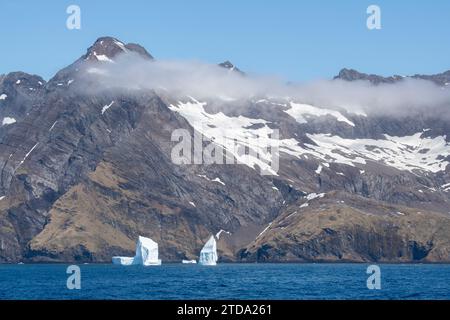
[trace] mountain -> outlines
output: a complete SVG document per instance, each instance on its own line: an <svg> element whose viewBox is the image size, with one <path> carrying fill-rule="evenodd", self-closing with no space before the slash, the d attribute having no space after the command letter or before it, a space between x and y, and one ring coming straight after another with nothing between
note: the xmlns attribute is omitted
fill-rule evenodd
<svg viewBox="0 0 450 320"><path fill-rule="evenodd" d="M218 64L219 66L229 70L232 71L236 72L242 75L245 75L245 73L238 68L232 63L230 61L226 60L226 61L219 64Z"/></svg>
<svg viewBox="0 0 450 320"><path fill-rule="evenodd" d="M402 80L406 78L414 79L418 79L431 81L440 86L448 86L450 83L450 70L439 74L431 75L425 75L417 74L410 76L404 76L396 75L387 77L383 77L378 75L361 73L353 69L343 68L339 73L339 74L333 78L348 81L362 80L369 81L374 84L389 83L394 83Z"/></svg>
<svg viewBox="0 0 450 320"><path fill-rule="evenodd" d="M197 258L202 247L211 234L217 234L220 261L336 261L437 262L450 261L450 121L436 113L420 117L409 115L397 117L359 113L310 105L289 98L259 97L236 99L220 97L200 99L189 95L176 95L164 89L136 90L101 87L102 67L114 64L122 54L132 54L149 61L155 60L144 48L108 37L99 38L75 63L60 71L47 82L37 76L21 73L0 76L0 167L0 262L41 261L109 262L112 256L133 254L135 242L140 234L158 242L162 261L173 261ZM239 164L175 164L172 152L179 142L171 136L178 129L204 134L215 147L223 146ZM276 171L264 161L265 152L256 156L249 151L261 149L261 143L274 146L278 145L279 167ZM345 71L337 77L348 81L376 79ZM218 66L231 70L239 70L228 61ZM234 141L241 149L231 149L227 142ZM273 137L276 128L281 133L278 140Z"/></svg>

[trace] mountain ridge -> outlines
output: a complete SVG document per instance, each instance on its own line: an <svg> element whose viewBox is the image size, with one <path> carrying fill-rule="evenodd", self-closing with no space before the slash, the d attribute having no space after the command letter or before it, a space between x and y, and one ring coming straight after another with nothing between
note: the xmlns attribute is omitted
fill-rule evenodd
<svg viewBox="0 0 450 320"><path fill-rule="evenodd" d="M343 68L333 79L339 79L348 81L363 80L369 81L373 84L377 85L383 83L393 83L407 79L405 78L416 79L427 80L441 86L447 86L450 82L450 70L445 71L441 73L429 75L417 74L410 76L404 76L396 75L385 77L379 75L373 74L362 73L354 69Z"/></svg>

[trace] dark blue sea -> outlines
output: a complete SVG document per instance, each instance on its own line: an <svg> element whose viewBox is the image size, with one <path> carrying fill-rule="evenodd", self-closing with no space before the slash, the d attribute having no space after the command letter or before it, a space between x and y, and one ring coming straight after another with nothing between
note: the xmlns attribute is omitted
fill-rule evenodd
<svg viewBox="0 0 450 320"><path fill-rule="evenodd" d="M92 264L80 265L80 289L69 290L66 283L69 276L66 272L68 265L28 265L0 265L0 299L450 299L450 265L379 265L381 269L381 290L369 290L367 286L367 265L361 264L220 264L214 267L208 267L196 265L168 264L153 267L104 265Z"/></svg>

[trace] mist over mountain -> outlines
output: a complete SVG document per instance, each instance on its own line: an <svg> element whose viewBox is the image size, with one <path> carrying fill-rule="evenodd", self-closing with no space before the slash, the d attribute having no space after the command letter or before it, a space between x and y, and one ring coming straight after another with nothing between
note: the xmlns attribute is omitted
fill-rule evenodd
<svg viewBox="0 0 450 320"><path fill-rule="evenodd" d="M180 61L154 60L133 51L124 51L114 57L114 60L102 60L109 63L92 66L86 63L78 75L79 81L75 84L82 92L105 89L134 91L145 90L166 91L170 94L180 96L190 95L203 99L244 100L254 98L266 98L299 100L311 104L325 107L342 108L350 112L363 112L384 115L400 116L409 114L413 111L418 113L428 110L432 112L447 107L450 102L450 90L447 86L448 82L436 81L428 80L427 76L397 77L384 78L375 76L349 75L350 71L343 70L334 80L323 80L300 84L294 84L275 77L244 74L228 61L218 65L204 63L197 61ZM89 85L94 82L96 86Z"/></svg>
<svg viewBox="0 0 450 320"><path fill-rule="evenodd" d="M241 70L228 61L216 65L195 61L167 61L154 58L145 48L109 37L101 37L81 57L47 82L38 76L17 72L0 76L0 246L0 262L37 261L109 262L113 255L131 255L138 235L149 237L158 242L162 261L176 261L196 258L204 242L213 234L219 234L218 247L221 261L338 261L435 262L450 261L450 133L448 71L441 74L383 77L344 68L335 79L295 84L276 77L253 75ZM171 136L179 129L201 134L212 144L229 151L237 164L175 164L171 157L177 142ZM257 151L277 144L280 165L268 175L261 175L261 170L267 163L263 155L255 156L247 150ZM281 133L277 141L272 136L275 130ZM230 140L239 148L228 148Z"/></svg>

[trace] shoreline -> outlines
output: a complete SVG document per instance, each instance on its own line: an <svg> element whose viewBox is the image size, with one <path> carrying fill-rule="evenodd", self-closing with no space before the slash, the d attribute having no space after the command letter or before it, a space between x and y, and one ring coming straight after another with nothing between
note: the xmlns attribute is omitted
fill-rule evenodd
<svg viewBox="0 0 450 320"><path fill-rule="evenodd" d="M390 262L380 261L382 262L370 261L363 262L357 261L314 261L310 262L300 261L291 261L285 262L275 261L273 262L220 262L216 265L291 265L295 264L302 265L342 265L346 264L363 265L450 265L450 261L438 262L421 261L403 262ZM21 265L114 265L113 262L83 262L67 261L65 262L30 262L8 263L0 263L0 266ZM170 261L164 262L163 260L161 265L186 265L193 266L202 265L196 264L184 264L180 261ZM118 267L123 267L125 266L115 265ZM159 266L150 266L154 268ZM126 266L130 268L134 266Z"/></svg>

